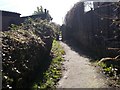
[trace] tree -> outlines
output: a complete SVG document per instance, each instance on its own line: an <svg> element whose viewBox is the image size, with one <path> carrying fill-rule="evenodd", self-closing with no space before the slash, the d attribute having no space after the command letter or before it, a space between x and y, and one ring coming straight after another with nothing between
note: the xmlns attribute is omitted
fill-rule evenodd
<svg viewBox="0 0 120 90"><path fill-rule="evenodd" d="M51 15L49 14L49 10L45 9L44 10L42 6L39 7L38 6L36 11L34 11L33 15L42 15L41 18L43 19L47 19L49 21L53 20L52 19Z"/></svg>
<svg viewBox="0 0 120 90"><path fill-rule="evenodd" d="M38 7L37 6L37 11L33 11L35 12L32 14L36 15L39 14L43 14L44 13L43 8L42 6Z"/></svg>

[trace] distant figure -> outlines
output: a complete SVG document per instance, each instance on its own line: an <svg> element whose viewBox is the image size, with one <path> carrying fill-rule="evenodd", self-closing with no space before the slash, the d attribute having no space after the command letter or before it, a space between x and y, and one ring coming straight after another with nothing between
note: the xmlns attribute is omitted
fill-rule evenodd
<svg viewBox="0 0 120 90"><path fill-rule="evenodd" d="M62 40L62 36L60 34L59 39L60 42Z"/></svg>

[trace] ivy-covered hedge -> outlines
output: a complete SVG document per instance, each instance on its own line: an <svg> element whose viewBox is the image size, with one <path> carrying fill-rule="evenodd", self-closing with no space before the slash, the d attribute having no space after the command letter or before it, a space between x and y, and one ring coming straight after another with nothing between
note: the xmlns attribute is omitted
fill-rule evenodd
<svg viewBox="0 0 120 90"><path fill-rule="evenodd" d="M55 28L55 25L52 24L46 20L42 20L38 19L33 20L29 18L29 19L19 26L13 25L12 26L10 31L1 32L2 34L2 50L3 48L2 55L2 63L3 69L2 74L3 80L3 88L23 88L28 87L26 88L30 87L28 86L34 78L35 70L39 69L40 72L43 72L43 70L46 66L46 63L49 62L48 56L49 56L52 45L53 39L55 38L57 31Z"/></svg>

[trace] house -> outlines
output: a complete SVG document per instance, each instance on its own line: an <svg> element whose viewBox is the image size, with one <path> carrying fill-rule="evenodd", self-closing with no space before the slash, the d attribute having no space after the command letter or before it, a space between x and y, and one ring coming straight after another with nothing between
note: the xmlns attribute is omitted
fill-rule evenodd
<svg viewBox="0 0 120 90"><path fill-rule="evenodd" d="M47 19L49 22L50 20L51 22L52 18L50 15L48 10L44 9L44 13L40 13L28 16L22 17L21 18L25 20L25 19L30 18L34 19L39 18L41 18L43 20Z"/></svg>
<svg viewBox="0 0 120 90"><path fill-rule="evenodd" d="M12 12L0 10L0 14L1 20L3 22L0 23L1 27L0 29L2 29L2 31L6 31L10 29L8 27L12 24L14 24L18 25L23 21L20 16L21 14L14 12Z"/></svg>
<svg viewBox="0 0 120 90"><path fill-rule="evenodd" d="M10 25L13 24L18 25L25 21L25 19L30 18L34 19L37 18L41 18L42 20L47 19L48 20L52 20L51 16L46 12L42 14L28 16L22 17L19 16L22 14L19 13L7 11L0 10L0 22L1 20L0 25L0 30L5 31L9 30Z"/></svg>

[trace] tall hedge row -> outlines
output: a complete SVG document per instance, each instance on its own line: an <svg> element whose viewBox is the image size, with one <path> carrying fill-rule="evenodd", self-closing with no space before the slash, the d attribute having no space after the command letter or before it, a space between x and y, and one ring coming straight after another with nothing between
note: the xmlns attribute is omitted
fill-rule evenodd
<svg viewBox="0 0 120 90"><path fill-rule="evenodd" d="M97 54L101 57L110 56L112 55L114 57L118 55L119 54L118 50L116 51L111 50L113 51L107 50L110 48L120 48L120 25L119 18L120 20L119 14L120 8L119 1L118 3L108 2L110 3L104 2L102 6L98 6L98 8L94 8L94 10L91 10L87 12L84 11L85 6L83 2L78 2L70 9L66 15L65 20L65 24L63 25L65 29L64 31L63 29L64 37L65 38L69 40L72 39L80 45L88 50L94 51ZM109 53L110 55L107 54ZM100 4L102 4L101 2Z"/></svg>
<svg viewBox="0 0 120 90"><path fill-rule="evenodd" d="M48 61L49 63L49 56L52 45L52 42L56 35L57 31L55 25L56 24L51 23L46 20L42 20L38 18L34 20L30 19L27 20L19 26L12 25L11 30L9 31L1 32L2 36L2 68L3 66L2 75L2 79L3 88L10 88L8 89L15 88L28 88L30 84L33 80L36 77L33 75L37 74L36 71L37 70L42 73L47 64Z"/></svg>

